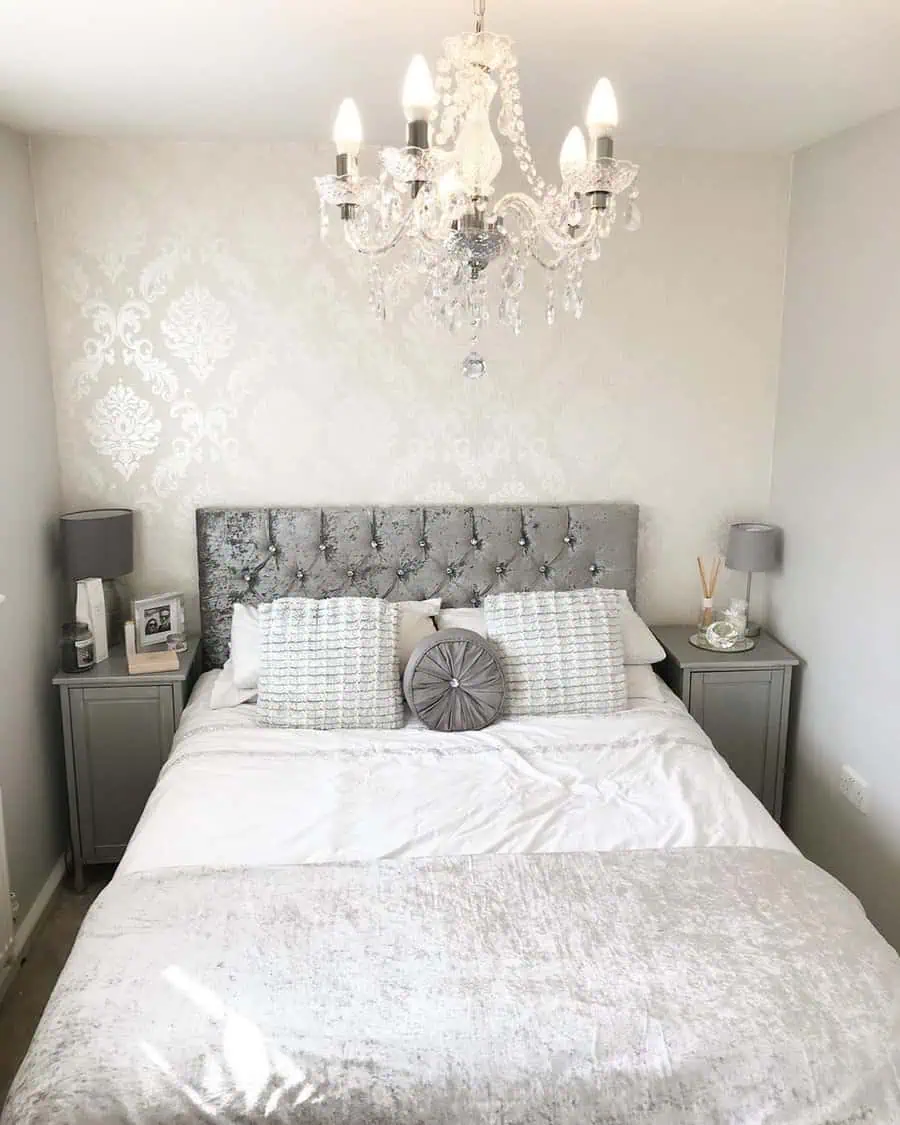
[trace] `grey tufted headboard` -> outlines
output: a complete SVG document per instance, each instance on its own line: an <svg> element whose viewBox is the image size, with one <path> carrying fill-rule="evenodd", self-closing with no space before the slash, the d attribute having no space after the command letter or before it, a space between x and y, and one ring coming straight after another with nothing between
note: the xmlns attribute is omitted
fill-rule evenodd
<svg viewBox="0 0 900 1125"><path fill-rule="evenodd" d="M197 521L200 609L206 668L222 666L228 654L232 605L239 600L253 605L286 595L325 597L342 595L379 596L393 601L440 596L446 606L476 605L488 592L549 589L560 590L601 586L626 589L634 600L638 521L637 505L596 503L579 505L310 508L198 509Z"/></svg>

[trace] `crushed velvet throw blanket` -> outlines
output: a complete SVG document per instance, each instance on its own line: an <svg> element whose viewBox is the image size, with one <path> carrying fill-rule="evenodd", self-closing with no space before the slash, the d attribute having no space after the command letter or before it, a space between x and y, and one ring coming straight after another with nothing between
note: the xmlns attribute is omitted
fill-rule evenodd
<svg viewBox="0 0 900 1125"><path fill-rule="evenodd" d="M118 876L94 904L1 1117L3 1125L167 1125L270 1122L321 1125L835 1125L900 1123L900 959L873 930L856 900L833 879L795 854L757 849L712 848L646 852L511 855L221 871L192 869Z"/></svg>

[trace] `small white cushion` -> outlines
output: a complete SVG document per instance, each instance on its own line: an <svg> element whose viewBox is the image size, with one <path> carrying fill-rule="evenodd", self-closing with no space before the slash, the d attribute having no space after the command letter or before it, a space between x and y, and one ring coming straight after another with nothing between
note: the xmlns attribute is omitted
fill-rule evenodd
<svg viewBox="0 0 900 1125"><path fill-rule="evenodd" d="M487 627L483 608L450 608L441 609L437 616L437 624L439 629L462 628L475 632L483 636L487 636Z"/></svg>
<svg viewBox="0 0 900 1125"><path fill-rule="evenodd" d="M435 630L434 618L441 609L441 598L435 598L421 601L402 601L398 603L401 612L400 617L398 648L401 676L404 671L412 653L419 641L433 634Z"/></svg>
<svg viewBox="0 0 900 1125"><path fill-rule="evenodd" d="M626 591L617 590L620 606L620 624L624 653L624 664L629 665L640 665L657 663L665 658L664 650L648 627L632 607ZM447 608L440 611L437 621L439 629L456 628L465 628L486 636L487 630L483 608Z"/></svg>

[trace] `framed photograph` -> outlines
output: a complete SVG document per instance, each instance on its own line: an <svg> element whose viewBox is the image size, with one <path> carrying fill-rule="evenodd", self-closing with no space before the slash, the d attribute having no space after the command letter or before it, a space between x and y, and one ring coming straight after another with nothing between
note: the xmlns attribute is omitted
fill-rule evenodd
<svg viewBox="0 0 900 1125"><path fill-rule="evenodd" d="M165 593L157 596L133 600L133 615L137 651L148 651L166 647L170 634L184 632L184 596L179 593Z"/></svg>

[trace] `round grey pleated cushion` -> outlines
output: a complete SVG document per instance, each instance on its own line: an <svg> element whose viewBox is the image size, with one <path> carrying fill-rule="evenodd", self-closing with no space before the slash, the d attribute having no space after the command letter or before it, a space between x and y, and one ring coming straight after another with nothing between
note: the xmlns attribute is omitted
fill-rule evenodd
<svg viewBox="0 0 900 1125"><path fill-rule="evenodd" d="M479 730L491 724L500 716L505 694L505 681L499 655L489 640L470 630L456 628L439 631L419 642L408 663L403 678L404 695L413 713L430 729L445 731Z"/></svg>

